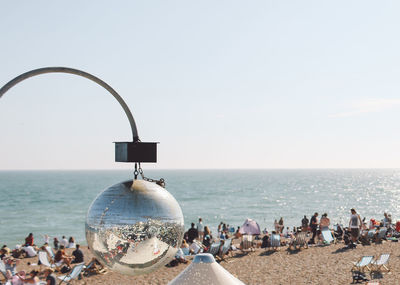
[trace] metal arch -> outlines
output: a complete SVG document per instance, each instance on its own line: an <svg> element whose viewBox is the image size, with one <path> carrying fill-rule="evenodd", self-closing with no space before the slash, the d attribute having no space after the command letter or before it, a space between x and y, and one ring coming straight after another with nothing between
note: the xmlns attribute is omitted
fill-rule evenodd
<svg viewBox="0 0 400 285"><path fill-rule="evenodd" d="M136 126L135 121L132 114L127 105L119 94L109 85L97 77L93 75L83 71L66 67L45 67L26 72L16 77L3 86L0 90L0 98L11 88L20 82L31 77L47 73L67 73L76 75L84 77L93 81L101 86L111 93L114 97L119 103L124 110L128 118L131 127L133 139L134 143L140 141L139 138Z"/></svg>

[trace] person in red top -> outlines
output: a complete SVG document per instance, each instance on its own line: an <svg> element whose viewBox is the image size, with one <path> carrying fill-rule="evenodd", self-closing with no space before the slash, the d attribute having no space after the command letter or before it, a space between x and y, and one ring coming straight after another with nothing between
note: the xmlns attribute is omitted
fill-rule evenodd
<svg viewBox="0 0 400 285"><path fill-rule="evenodd" d="M25 245L33 246L34 242L33 234L32 233L28 233L30 234L25 238Z"/></svg>

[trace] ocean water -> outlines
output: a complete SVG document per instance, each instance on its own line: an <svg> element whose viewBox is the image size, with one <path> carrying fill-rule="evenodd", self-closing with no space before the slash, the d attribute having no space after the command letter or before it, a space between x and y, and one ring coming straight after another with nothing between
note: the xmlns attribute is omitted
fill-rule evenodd
<svg viewBox="0 0 400 285"><path fill-rule="evenodd" d="M255 219L262 228L272 229L274 220L283 217L286 226L298 226L304 214L309 217L316 211L321 214L326 212L333 222L348 224L350 208L355 207L362 217L382 219L385 211L391 213L394 220L400 219L400 169L347 169L317 170L173 170L145 171L145 175L152 178L164 178L166 182L166 189L177 199L183 211L186 228L202 216L205 225L210 226L213 233L221 221L235 227L243 224L246 218ZM28 233L33 232L38 244L42 242L44 233L50 236L74 236L79 243L85 244L84 224L88 207L99 193L113 184L132 178L132 171L105 171L0 171L0 243L12 247L23 242Z"/></svg>

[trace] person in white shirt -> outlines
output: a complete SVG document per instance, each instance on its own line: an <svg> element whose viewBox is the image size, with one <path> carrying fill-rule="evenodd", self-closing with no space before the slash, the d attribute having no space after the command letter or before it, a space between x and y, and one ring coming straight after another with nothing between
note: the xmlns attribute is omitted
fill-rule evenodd
<svg viewBox="0 0 400 285"><path fill-rule="evenodd" d="M67 248L68 247L69 243L65 236L62 236L62 238L60 242L60 245L64 246L64 248Z"/></svg>
<svg viewBox="0 0 400 285"><path fill-rule="evenodd" d="M351 232L351 238L353 242L353 243L357 242L358 238L360 234L360 230L362 225L362 223L359 213L358 215L356 211L353 207L353 209L351 209L351 215L349 223L349 227Z"/></svg>
<svg viewBox="0 0 400 285"><path fill-rule="evenodd" d="M23 249L26 253L28 256L29 257L33 257L37 255L37 253L35 249L31 246L26 246L24 247L23 248Z"/></svg>
<svg viewBox="0 0 400 285"><path fill-rule="evenodd" d="M202 241L203 241L204 235L204 227L202 223L202 218L199 218L199 222L197 224L197 229L199 236L199 240Z"/></svg>

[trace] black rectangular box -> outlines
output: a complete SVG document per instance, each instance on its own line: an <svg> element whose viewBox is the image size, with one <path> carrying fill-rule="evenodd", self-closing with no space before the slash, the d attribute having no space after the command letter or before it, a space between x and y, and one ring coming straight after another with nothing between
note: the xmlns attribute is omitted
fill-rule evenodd
<svg viewBox="0 0 400 285"><path fill-rule="evenodd" d="M154 163L157 162L157 143L153 142L115 142L115 162L150 162Z"/></svg>

